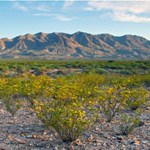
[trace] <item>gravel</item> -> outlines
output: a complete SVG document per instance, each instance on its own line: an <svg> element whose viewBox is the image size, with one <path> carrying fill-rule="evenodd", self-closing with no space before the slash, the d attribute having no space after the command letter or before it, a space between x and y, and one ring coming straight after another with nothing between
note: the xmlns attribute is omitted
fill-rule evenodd
<svg viewBox="0 0 150 150"><path fill-rule="evenodd" d="M118 115L111 123L106 122L101 117L94 126L94 127L88 130L81 135L77 140L70 143L64 142L60 139L58 134L51 128L47 129L37 117L33 111L29 109L19 109L13 117L0 102L0 150L150 150L150 109L145 109L144 113L140 116L143 123L143 125L139 127L135 128L133 132L127 136L120 134L120 124Z"/></svg>

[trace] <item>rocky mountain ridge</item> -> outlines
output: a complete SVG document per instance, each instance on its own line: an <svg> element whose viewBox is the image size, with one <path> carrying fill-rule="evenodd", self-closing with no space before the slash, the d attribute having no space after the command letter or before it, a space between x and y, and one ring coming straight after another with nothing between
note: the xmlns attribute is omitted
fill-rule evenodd
<svg viewBox="0 0 150 150"><path fill-rule="evenodd" d="M40 32L36 34L31 34L21 35L11 39L6 38L0 39L0 58L30 58L53 59L58 59L91 58L115 59L150 59L150 41L142 37L134 35L115 36L108 34L97 34L97 35L81 32L77 32L73 34L62 33L58 33L54 32L49 34Z"/></svg>

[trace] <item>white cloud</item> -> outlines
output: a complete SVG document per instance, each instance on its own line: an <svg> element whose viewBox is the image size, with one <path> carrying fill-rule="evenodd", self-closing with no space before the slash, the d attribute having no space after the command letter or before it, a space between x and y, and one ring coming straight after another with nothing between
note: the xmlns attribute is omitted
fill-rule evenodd
<svg viewBox="0 0 150 150"><path fill-rule="evenodd" d="M49 10L48 6L42 5L38 6L35 8L35 9L39 11L42 11L49 12Z"/></svg>
<svg viewBox="0 0 150 150"><path fill-rule="evenodd" d="M70 7L74 4L75 0L65 0L64 3L63 9L64 7L64 9L68 9Z"/></svg>
<svg viewBox="0 0 150 150"><path fill-rule="evenodd" d="M108 14L109 11L110 13L110 15L109 16L113 18L113 20L132 22L150 22L150 1L116 1L96 1L90 0L88 1L88 5L86 9L86 10L91 11L97 11L106 10ZM146 15L148 16L145 16Z"/></svg>
<svg viewBox="0 0 150 150"><path fill-rule="evenodd" d="M137 2L133 1L124 2L122 1L112 1L114 2L110 1L89 1L88 3L88 7L86 8L93 10L103 10L101 9L105 10L104 9L115 11L122 11L134 13L145 13L149 12L150 14L150 2L142 1L144 2L140 1L135 1Z"/></svg>
<svg viewBox="0 0 150 150"><path fill-rule="evenodd" d="M22 11L28 11L28 8L24 6L17 2L14 3L14 8Z"/></svg>
<svg viewBox="0 0 150 150"><path fill-rule="evenodd" d="M128 22L132 22L141 23L139 22L144 23L150 22L150 18L146 17L143 17L133 14L122 13L124 12L120 13L122 12L116 12L112 14L111 13L111 18L112 16L113 20L117 21Z"/></svg>
<svg viewBox="0 0 150 150"><path fill-rule="evenodd" d="M58 20L66 22L69 21L73 20L73 18L62 15L56 15L56 17Z"/></svg>
<svg viewBox="0 0 150 150"><path fill-rule="evenodd" d="M69 17L61 14L57 14L43 13L37 13L39 14L35 14L35 16L39 16L52 17L60 21L67 22L67 21L71 21L77 18L75 17Z"/></svg>
<svg viewBox="0 0 150 150"><path fill-rule="evenodd" d="M34 16L52 16L52 14L46 13L36 13L38 14L34 14Z"/></svg>

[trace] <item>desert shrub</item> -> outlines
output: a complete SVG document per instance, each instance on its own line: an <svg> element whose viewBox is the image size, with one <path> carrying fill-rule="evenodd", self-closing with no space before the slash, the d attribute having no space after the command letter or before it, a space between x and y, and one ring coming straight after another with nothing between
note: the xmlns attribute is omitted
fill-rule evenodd
<svg viewBox="0 0 150 150"><path fill-rule="evenodd" d="M118 86L105 87L100 89L99 91L99 95L98 97L100 109L105 116L107 121L110 122L113 118L117 112L118 112L125 106L128 95L126 95L126 89L127 91L126 87L123 87L118 85Z"/></svg>
<svg viewBox="0 0 150 150"><path fill-rule="evenodd" d="M34 100L35 110L37 114L38 117L48 126L52 126L58 133L64 142L65 141L72 141L76 139L81 133L87 129L93 124L96 119L98 113L97 112L95 105L96 105L96 101L93 100L90 95L93 94L89 91L91 90L84 89L86 87L82 87L80 83L76 82L75 80L67 81L63 78L59 78L56 85L54 90L55 92L47 99L41 101L39 100Z"/></svg>
<svg viewBox="0 0 150 150"><path fill-rule="evenodd" d="M127 92L128 96L129 95L127 100L126 103L126 107L132 110L135 110L141 106L145 104L144 103L148 100L148 91L146 90L142 87L138 88L129 89Z"/></svg>
<svg viewBox="0 0 150 150"><path fill-rule="evenodd" d="M125 76L115 74L110 76L109 74L105 75L101 75L94 72L87 73L89 74L84 73L71 75L67 76L62 76L54 78L51 78L47 76L40 76L30 75L14 77L9 78L3 77L0 78L0 97L8 110L13 114L23 105L22 99L25 99L35 111L37 115L48 127L50 126L54 127L64 141L72 141L76 139L81 133L93 125L99 115L99 111L103 112L107 120L107 121L111 121L118 112L123 109L136 109L140 107L148 101L148 92L140 85L148 80L148 76L143 75L143 77L138 75L136 76L133 75ZM138 81L137 83L134 81Z"/></svg>
<svg viewBox="0 0 150 150"><path fill-rule="evenodd" d="M5 105L7 110L8 110L13 116L17 110L21 107L21 102L17 96L18 96L19 86L19 82L20 84L19 80L16 80L16 78L10 79L12 78L1 78L0 81L0 97Z"/></svg>
<svg viewBox="0 0 150 150"><path fill-rule="evenodd" d="M52 85L53 85L52 82L53 84L53 79L49 77L45 76L31 76L27 78L22 80L21 82L21 86L20 89L19 94L26 98L28 102L29 102L32 107L33 105L33 99L45 97L46 94L47 96L47 92Z"/></svg>
<svg viewBox="0 0 150 150"><path fill-rule="evenodd" d="M108 74L109 72L105 69L101 68L97 68L93 71L95 71L95 73L102 74Z"/></svg>
<svg viewBox="0 0 150 150"><path fill-rule="evenodd" d="M113 118L117 112L118 112L122 109L130 109L134 110L145 104L145 103L148 99L148 91L146 90L142 87L137 87L129 86L129 80L128 78L127 83L125 83L120 80L121 82L119 83L118 81L113 82L113 84L109 86L99 87L98 93L98 97L100 109L104 114L108 122L110 122Z"/></svg>
<svg viewBox="0 0 150 150"><path fill-rule="evenodd" d="M44 103L39 104L39 102L35 104L35 106L36 112L38 116L48 127L51 126L55 129L63 140L64 141L72 141L76 139L83 131L89 127L91 123L88 117L87 117L82 105L77 103L73 103L72 105L66 105L66 103L60 104L60 101L54 100L55 101ZM57 103L57 107L56 105Z"/></svg>
<svg viewBox="0 0 150 150"><path fill-rule="evenodd" d="M126 115L122 115L121 119L122 125L120 127L121 132L123 135L127 135L131 133L132 133L133 130L138 127L142 125L143 125L143 123L139 118L139 117L135 115L133 116Z"/></svg>
<svg viewBox="0 0 150 150"><path fill-rule="evenodd" d="M146 73L148 74L140 75L139 74L138 78L136 78L136 82L139 82L142 86L142 84L147 87L150 87L150 73Z"/></svg>

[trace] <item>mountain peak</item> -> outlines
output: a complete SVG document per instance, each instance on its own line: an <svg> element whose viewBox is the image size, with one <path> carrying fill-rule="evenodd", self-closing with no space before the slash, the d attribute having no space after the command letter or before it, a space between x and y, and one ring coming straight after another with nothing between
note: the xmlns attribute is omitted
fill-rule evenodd
<svg viewBox="0 0 150 150"><path fill-rule="evenodd" d="M79 31L77 33L71 34L57 32L49 33L50 34L41 32L34 34L30 34L30 33L23 35L18 36L12 39L11 40L6 38L4 39L0 39L0 50L6 49L5 50L5 51L1 53L0 52L0 57L7 57L15 58L16 56L20 58L26 58L30 57L30 52L34 53L34 57L41 58L45 59L46 58L52 59L50 58L65 58L92 58L123 59L132 59L136 58L143 59L150 59L150 41L142 37L133 35L114 36L110 34L99 34L95 35ZM16 52L17 49L17 54Z"/></svg>
<svg viewBox="0 0 150 150"><path fill-rule="evenodd" d="M34 35L29 33L25 35L24 38L31 39L35 36Z"/></svg>
<svg viewBox="0 0 150 150"><path fill-rule="evenodd" d="M43 38L47 36L47 33L39 32L40 33L36 33L35 36L38 38Z"/></svg>
<svg viewBox="0 0 150 150"><path fill-rule="evenodd" d="M88 33L80 31L75 32L73 35L79 35L88 34Z"/></svg>

